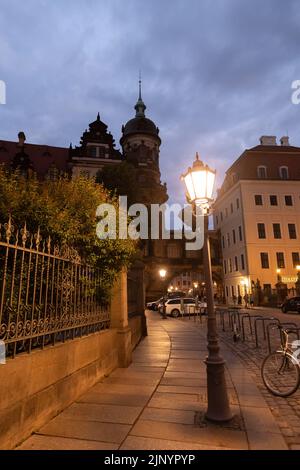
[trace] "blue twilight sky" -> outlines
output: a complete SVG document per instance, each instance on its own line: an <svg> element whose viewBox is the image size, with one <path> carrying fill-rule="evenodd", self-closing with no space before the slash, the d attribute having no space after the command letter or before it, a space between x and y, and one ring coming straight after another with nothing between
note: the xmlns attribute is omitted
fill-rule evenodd
<svg viewBox="0 0 300 470"><path fill-rule="evenodd" d="M147 107L147 115L160 127L162 180L167 182L171 201L183 202L185 193L178 177L193 160L196 150L218 173L218 185L222 180L226 169L244 148L256 145L261 134L271 134L280 137L288 132L292 144L300 146L300 107L291 103L291 83L300 78L300 1L294 0L130 0L0 0L0 79L7 83L7 105L0 105L0 139L16 140L18 131L24 130L28 142L65 146L78 143L82 133L99 111L103 121L107 123L118 144L121 133L121 125L133 116L138 90L138 70L143 70L143 97Z"/></svg>

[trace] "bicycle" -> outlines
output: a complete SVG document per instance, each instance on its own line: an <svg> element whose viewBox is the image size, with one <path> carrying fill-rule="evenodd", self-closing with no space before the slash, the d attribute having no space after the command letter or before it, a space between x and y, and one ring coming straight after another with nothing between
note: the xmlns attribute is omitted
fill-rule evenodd
<svg viewBox="0 0 300 470"><path fill-rule="evenodd" d="M296 392L300 384L300 368L299 363L293 354L288 340L290 330L285 330L281 325L277 325L280 331L281 345L280 349L268 355L264 360L261 367L261 374L263 382L266 387L274 396L287 397Z"/></svg>

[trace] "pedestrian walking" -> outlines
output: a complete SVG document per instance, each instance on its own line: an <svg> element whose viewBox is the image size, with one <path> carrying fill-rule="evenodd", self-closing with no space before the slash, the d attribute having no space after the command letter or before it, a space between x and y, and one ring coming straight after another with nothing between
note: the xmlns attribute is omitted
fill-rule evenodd
<svg viewBox="0 0 300 470"><path fill-rule="evenodd" d="M183 316L185 312L184 311L184 300L182 297L180 300L180 312L182 316Z"/></svg>

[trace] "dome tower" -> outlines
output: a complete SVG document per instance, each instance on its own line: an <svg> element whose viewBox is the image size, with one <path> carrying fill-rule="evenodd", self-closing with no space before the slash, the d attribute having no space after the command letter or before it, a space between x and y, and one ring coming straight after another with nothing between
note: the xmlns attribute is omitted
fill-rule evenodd
<svg viewBox="0 0 300 470"><path fill-rule="evenodd" d="M122 136L120 141L125 159L135 166L137 186L137 202L148 204L153 203L162 203L166 202L168 198L166 184L161 184L159 164L159 152L161 141L158 128L153 121L145 116L146 106L142 98L141 87L141 78L139 81L139 94L137 102L134 108L136 112L135 117L122 126Z"/></svg>

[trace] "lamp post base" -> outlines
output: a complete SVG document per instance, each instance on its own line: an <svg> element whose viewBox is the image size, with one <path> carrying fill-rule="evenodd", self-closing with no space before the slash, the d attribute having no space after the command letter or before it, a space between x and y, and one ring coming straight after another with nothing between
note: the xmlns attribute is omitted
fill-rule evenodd
<svg viewBox="0 0 300 470"><path fill-rule="evenodd" d="M206 419L215 422L225 422L230 421L233 417L230 407L227 392L225 374L224 368L225 362L222 358L216 361L210 361L208 357L205 361L207 368L207 406Z"/></svg>

